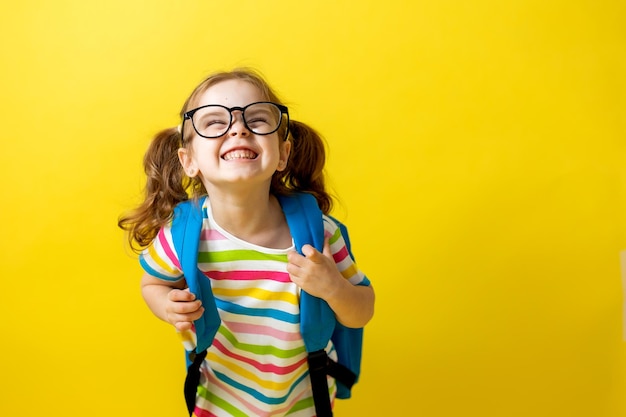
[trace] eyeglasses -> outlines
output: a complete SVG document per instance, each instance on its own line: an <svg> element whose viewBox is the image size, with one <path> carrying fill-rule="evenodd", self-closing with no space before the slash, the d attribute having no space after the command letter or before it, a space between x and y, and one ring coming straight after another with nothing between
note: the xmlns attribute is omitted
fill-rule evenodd
<svg viewBox="0 0 626 417"><path fill-rule="evenodd" d="M229 108L221 105L206 105L191 110L183 114L183 122L190 119L195 130L198 135L205 138L215 138L220 137L227 133L233 123L233 111L241 111L243 123L248 130L253 133L259 135L268 135L277 131L280 127L282 123L283 117L287 119L287 127L284 138L286 141L288 134L289 116L287 107L273 102L255 102L242 107L233 107Z"/></svg>

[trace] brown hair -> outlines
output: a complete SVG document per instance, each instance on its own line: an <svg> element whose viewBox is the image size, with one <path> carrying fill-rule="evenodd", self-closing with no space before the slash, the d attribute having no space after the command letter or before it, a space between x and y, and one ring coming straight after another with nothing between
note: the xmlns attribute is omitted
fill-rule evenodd
<svg viewBox="0 0 626 417"><path fill-rule="evenodd" d="M186 176L179 161L177 152L180 147L187 147L194 134L191 123L186 123L182 135L176 127L161 131L153 138L144 157L144 170L147 177L144 200L138 207L120 216L118 226L128 232L128 237L132 250L139 251L148 246L156 236L160 228L167 224L171 218L175 206L180 202L206 194L206 190L198 178L190 178ZM289 126L289 135L286 140L292 141L292 147L287 167L282 171L275 172L271 180L270 193L284 195L294 192L308 192L315 196L322 211L328 215L332 207L332 198L326 190L323 170L325 162L325 145L323 139L314 129L303 123L291 119ZM183 105L180 116L197 105L198 97L212 86L226 80L240 80L248 82L258 88L265 100L283 104L264 79L252 69L237 69L233 71L214 73L197 86ZM283 123L277 133L279 138L285 138L287 126Z"/></svg>

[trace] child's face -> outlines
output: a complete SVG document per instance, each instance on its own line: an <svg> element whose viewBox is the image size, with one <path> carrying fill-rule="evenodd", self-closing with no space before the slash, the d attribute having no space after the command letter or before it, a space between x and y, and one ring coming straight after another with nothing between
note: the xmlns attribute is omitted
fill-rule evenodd
<svg viewBox="0 0 626 417"><path fill-rule="evenodd" d="M231 127L222 137L208 139L198 135L192 129L194 136L191 141L191 149L179 149L179 158L188 176L199 176L209 193L217 188L235 190L234 185L253 186L264 184L268 186L275 171L284 169L290 149L290 142L279 140L277 132L267 135L257 135L249 131L243 122L241 111L235 110ZM255 86L243 80L227 80L212 86L199 96L196 107L212 104L217 104L228 107L243 107L251 103L267 100Z"/></svg>

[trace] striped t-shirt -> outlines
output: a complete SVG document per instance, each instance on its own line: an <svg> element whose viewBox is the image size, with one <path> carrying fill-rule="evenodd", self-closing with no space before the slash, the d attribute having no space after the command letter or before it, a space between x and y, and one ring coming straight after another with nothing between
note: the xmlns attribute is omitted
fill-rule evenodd
<svg viewBox="0 0 626 417"><path fill-rule="evenodd" d="M299 289L290 279L286 271L287 253L294 248L274 249L258 246L237 238L220 227L212 218L208 197L202 208L204 217L198 258L199 268L210 281L222 322L201 369L202 374L197 393L195 415L199 417L222 416L276 416L309 417L315 415L307 363L307 356L300 332ZM176 281L182 278L180 263L172 242L171 229L167 226L160 230L152 244L141 254L140 261L147 273L167 281ZM324 216L325 234L330 237L330 246L333 257L342 275L356 286L365 279L349 255L341 233L333 221ZM192 331L182 335L185 348L190 351L195 348L195 336ZM334 380L329 377L330 397L334 399L336 388ZM331 358L337 359L330 341L327 350Z"/></svg>

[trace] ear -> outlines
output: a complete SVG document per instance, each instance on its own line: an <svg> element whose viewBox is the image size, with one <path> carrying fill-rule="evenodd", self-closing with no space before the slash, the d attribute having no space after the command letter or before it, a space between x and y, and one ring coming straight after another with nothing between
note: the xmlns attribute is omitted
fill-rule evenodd
<svg viewBox="0 0 626 417"><path fill-rule="evenodd" d="M286 167L290 154L292 142L288 140L287 141L283 141L279 146L280 146L280 158L279 163L277 169L277 171L283 171Z"/></svg>
<svg viewBox="0 0 626 417"><path fill-rule="evenodd" d="M198 173L198 169L194 160L191 155L190 151L185 148L179 148L177 152L179 160L187 176L191 178L195 177Z"/></svg>

